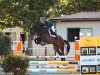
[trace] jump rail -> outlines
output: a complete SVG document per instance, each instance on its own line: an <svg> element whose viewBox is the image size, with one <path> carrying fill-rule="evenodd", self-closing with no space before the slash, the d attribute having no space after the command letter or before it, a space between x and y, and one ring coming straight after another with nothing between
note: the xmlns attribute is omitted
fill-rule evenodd
<svg viewBox="0 0 100 75"><path fill-rule="evenodd" d="M74 58L74 56L27 56L30 58Z"/></svg>
<svg viewBox="0 0 100 75"><path fill-rule="evenodd" d="M35 65L37 64L42 65L54 64L61 65L74 64L78 64L80 62L70 61L30 61L29 64L32 65L36 64Z"/></svg>
<svg viewBox="0 0 100 75"><path fill-rule="evenodd" d="M43 72L50 73L54 73L58 72L59 74L59 72L68 73L74 73L80 71L76 69L27 69L29 73L30 72L34 72L32 73L37 72Z"/></svg>

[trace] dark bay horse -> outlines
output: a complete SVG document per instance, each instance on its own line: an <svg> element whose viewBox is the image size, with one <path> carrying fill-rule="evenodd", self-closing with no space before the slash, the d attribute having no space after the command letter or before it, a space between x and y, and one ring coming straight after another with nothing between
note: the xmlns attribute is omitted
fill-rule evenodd
<svg viewBox="0 0 100 75"><path fill-rule="evenodd" d="M67 47L66 48L67 52L66 50L67 53L65 54L68 54L70 49L70 45L68 41L64 40L60 35L59 38L52 37L49 33L48 29L45 27L41 27L43 26L41 22L39 21L38 21L34 24L36 25L33 25L30 29L30 38L35 40L36 38L33 37L38 36L38 39L42 41L42 42L46 42L48 44L53 44L53 48L55 51L56 52L60 55L65 55L64 50L65 44Z"/></svg>

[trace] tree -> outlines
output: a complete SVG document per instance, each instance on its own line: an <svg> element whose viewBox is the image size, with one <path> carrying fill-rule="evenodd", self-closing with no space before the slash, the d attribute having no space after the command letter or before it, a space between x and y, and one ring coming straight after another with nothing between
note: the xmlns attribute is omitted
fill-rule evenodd
<svg viewBox="0 0 100 75"><path fill-rule="evenodd" d="M2 0L0 3L0 7L1 11L0 12L0 16L1 22L0 22L3 28L12 27L19 26L25 29L28 23L30 25L29 17L29 13L27 5L27 0Z"/></svg>
<svg viewBox="0 0 100 75"><path fill-rule="evenodd" d="M69 3L65 6L64 7L61 13L64 14L70 14L79 12L84 11L88 12L89 11L100 11L100 0L67 0L68 2Z"/></svg>
<svg viewBox="0 0 100 75"><path fill-rule="evenodd" d="M1 25L0 27L4 28L11 27L19 26L20 27L27 31L28 31L29 27L35 22L38 20L40 16L50 17L47 12L50 8L55 6L59 1L60 0L1 0L0 3L0 25Z"/></svg>

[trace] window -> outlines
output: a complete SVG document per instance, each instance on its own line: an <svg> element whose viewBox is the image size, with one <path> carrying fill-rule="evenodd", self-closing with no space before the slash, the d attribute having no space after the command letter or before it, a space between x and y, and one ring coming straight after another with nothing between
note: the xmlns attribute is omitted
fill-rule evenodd
<svg viewBox="0 0 100 75"><path fill-rule="evenodd" d="M91 28L68 28L67 30L68 34L67 32L68 36L67 34L67 40L70 42L74 42L76 36L77 40L81 39L80 38L80 33L79 35L80 32L85 35L82 36L93 36L93 29Z"/></svg>
<svg viewBox="0 0 100 75"><path fill-rule="evenodd" d="M91 28L80 28L80 32L84 34L84 36L90 36L91 35L92 37L93 33L93 29Z"/></svg>
<svg viewBox="0 0 100 75"><path fill-rule="evenodd" d="M68 28L68 32L67 39L69 42L74 42L76 36L77 39L79 39L79 36L80 28Z"/></svg>
<svg viewBox="0 0 100 75"><path fill-rule="evenodd" d="M23 43L23 45L26 40L26 35L24 34L20 34L21 40Z"/></svg>
<svg viewBox="0 0 100 75"><path fill-rule="evenodd" d="M6 35L10 36L12 41L15 41L16 39L16 32L5 32Z"/></svg>

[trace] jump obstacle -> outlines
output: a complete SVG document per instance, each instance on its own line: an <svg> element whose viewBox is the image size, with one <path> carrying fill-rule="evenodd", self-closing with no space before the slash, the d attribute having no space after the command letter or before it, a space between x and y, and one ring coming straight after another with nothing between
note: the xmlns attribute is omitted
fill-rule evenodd
<svg viewBox="0 0 100 75"><path fill-rule="evenodd" d="M47 56L47 48L45 48L45 56L28 56L29 60L30 59L32 60L29 62L29 65L28 72L35 73L58 73L56 74L61 73L63 73L61 74L65 73L68 74L66 73L74 74L79 73L80 69L79 68L79 62L74 60L70 61L70 60L65 61L66 58L67 59L74 59L74 56ZM36 59L34 58L45 58L45 59L49 58L53 58L64 59L65 60L60 61L55 60L57 61L34 61L31 59Z"/></svg>
<svg viewBox="0 0 100 75"><path fill-rule="evenodd" d="M79 62L71 61L72 62L68 61L30 61L29 64L29 66L31 66L28 70L28 72L32 72L33 73L37 72L40 73L38 72L47 73L75 73L79 72L79 70L77 66L78 66ZM68 67L68 65L69 65L69 66Z"/></svg>
<svg viewBox="0 0 100 75"><path fill-rule="evenodd" d="M79 70L78 66L79 62L75 61L30 61L29 64L30 68L29 66L28 72L35 73L75 73L79 72ZM74 57L72 55L71 57L65 56L29 56L30 59L35 58L69 58L69 59Z"/></svg>

